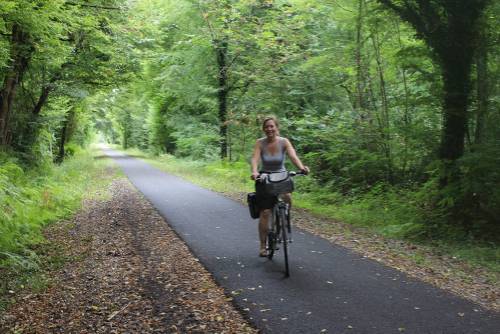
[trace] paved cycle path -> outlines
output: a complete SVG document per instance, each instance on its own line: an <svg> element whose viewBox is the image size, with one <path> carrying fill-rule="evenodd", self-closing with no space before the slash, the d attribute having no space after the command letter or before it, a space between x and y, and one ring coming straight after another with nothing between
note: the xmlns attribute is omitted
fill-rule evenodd
<svg viewBox="0 0 500 334"><path fill-rule="evenodd" d="M445 291L411 278L396 270L384 266L311 234L295 229L293 234L294 240L290 250L291 278L284 278L283 254L278 251L273 260L258 257L257 221L250 218L246 206L159 170L142 161L109 149L103 150L116 161L131 181L166 219L228 294L233 296L236 304L253 324L264 333L435 333L500 333L500 316Z"/></svg>

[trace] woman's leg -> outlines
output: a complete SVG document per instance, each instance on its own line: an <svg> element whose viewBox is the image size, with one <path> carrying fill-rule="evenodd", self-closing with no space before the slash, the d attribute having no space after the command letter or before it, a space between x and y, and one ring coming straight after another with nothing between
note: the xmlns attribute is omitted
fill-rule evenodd
<svg viewBox="0 0 500 334"><path fill-rule="evenodd" d="M266 242L268 230L268 224L271 211L270 209L260 210L259 224L259 228L260 248L260 253L261 255L266 253Z"/></svg>
<svg viewBox="0 0 500 334"><path fill-rule="evenodd" d="M283 200L287 203L288 203L289 207L289 209L291 209L292 203L292 198L291 193L286 193L282 195Z"/></svg>

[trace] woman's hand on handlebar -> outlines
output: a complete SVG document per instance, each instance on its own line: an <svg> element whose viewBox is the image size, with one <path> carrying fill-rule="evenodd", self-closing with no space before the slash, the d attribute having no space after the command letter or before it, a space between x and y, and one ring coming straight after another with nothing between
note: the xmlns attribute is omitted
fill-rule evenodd
<svg viewBox="0 0 500 334"><path fill-rule="evenodd" d="M257 172L253 172L251 176L251 179L254 180L255 180L259 179L260 175L261 174Z"/></svg>
<svg viewBox="0 0 500 334"><path fill-rule="evenodd" d="M308 166L304 166L304 167L300 169L301 173L305 174L303 175L308 175L310 171L309 167Z"/></svg>

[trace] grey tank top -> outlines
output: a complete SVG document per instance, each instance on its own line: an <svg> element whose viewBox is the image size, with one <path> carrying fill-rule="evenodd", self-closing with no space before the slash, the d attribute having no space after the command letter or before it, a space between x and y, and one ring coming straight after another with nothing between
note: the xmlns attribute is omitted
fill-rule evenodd
<svg viewBox="0 0 500 334"><path fill-rule="evenodd" d="M260 139L261 159L262 164L261 165L261 171L266 172L278 172L286 170L284 164L286 154L285 147L285 139L280 137L278 140L278 152L274 155L270 153L267 147L268 145L268 139L264 138Z"/></svg>

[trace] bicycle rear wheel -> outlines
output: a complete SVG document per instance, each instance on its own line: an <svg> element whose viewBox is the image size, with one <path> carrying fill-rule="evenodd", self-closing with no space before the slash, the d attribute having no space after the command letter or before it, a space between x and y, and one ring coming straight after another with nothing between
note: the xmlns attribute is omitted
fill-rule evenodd
<svg viewBox="0 0 500 334"><path fill-rule="evenodd" d="M288 277L290 276L289 266L288 255L288 245L287 228L285 227L286 223L286 210L284 207L279 209L279 216L280 226L282 226L281 230L283 249L284 254L285 270L285 276Z"/></svg>

